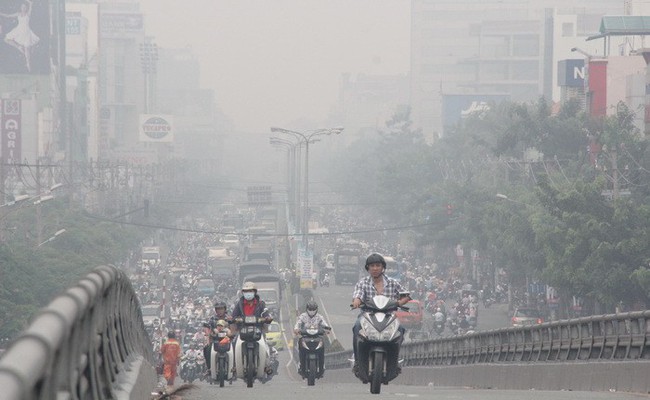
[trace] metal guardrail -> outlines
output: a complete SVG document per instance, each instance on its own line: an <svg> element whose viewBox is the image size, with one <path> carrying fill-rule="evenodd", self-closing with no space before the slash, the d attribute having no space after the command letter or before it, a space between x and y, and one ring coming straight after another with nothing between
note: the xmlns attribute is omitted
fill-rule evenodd
<svg viewBox="0 0 650 400"><path fill-rule="evenodd" d="M152 347L144 327L137 298L129 280L121 271L111 266L100 266L45 307L22 334L10 345L0 359L0 399L13 400L52 399L60 400L145 398L156 385L157 379L153 365L154 359Z"/></svg>
<svg viewBox="0 0 650 400"><path fill-rule="evenodd" d="M400 354L405 366L442 366L495 363L533 363L556 362L623 361L650 361L650 344L647 339L650 329L650 310L645 311L588 317L577 319L556 321L528 327L516 327L485 331L480 331L460 336L447 337L407 343L403 344ZM326 368L332 369L349 368L350 351L326 354Z"/></svg>

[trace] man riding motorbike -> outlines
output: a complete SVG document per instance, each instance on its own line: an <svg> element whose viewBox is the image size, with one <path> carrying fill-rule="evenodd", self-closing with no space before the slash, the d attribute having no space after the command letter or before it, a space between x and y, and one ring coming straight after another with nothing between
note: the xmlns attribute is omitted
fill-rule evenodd
<svg viewBox="0 0 650 400"><path fill-rule="evenodd" d="M181 359L181 377L185 382L187 374L187 362L190 360L197 360L202 356L202 352L198 349L195 343L190 343L189 348L184 354Z"/></svg>
<svg viewBox="0 0 650 400"><path fill-rule="evenodd" d="M316 327L325 329L328 334L330 327L325 321L322 315L318 313L318 304L314 301L309 301L306 305L306 311L298 316L294 329L294 333L296 336L300 334L301 330L307 327ZM299 372L302 376L302 373L305 369L306 363L305 361L306 351L303 346L299 346L300 370ZM320 356L319 361L320 361L318 377L322 377L324 373L324 359L325 361L324 346L319 350Z"/></svg>
<svg viewBox="0 0 650 400"><path fill-rule="evenodd" d="M383 295L397 301L399 306L403 306L411 299L409 295L400 295L406 292L400 282L385 275L386 266L386 262L383 256L374 252L366 258L365 268L369 275L359 280L356 284L354 289L351 307L356 309L360 307L362 303L368 303L375 295ZM354 361L353 371L357 376L358 370L357 337L361 328L361 314L360 314L352 329L353 333L353 346L355 363ZM400 327L403 336L405 329Z"/></svg>
<svg viewBox="0 0 650 400"><path fill-rule="evenodd" d="M232 319L241 318L248 316L254 316L258 318L264 318L266 324L271 323L273 319L269 314L264 301L257 295L257 289L254 282L244 282L241 291L242 295L234 307L231 317ZM265 372L268 376L273 374L273 369L268 364L269 358L270 358L268 353L266 359ZM236 337L238 330L235 323L231 327L232 334Z"/></svg>

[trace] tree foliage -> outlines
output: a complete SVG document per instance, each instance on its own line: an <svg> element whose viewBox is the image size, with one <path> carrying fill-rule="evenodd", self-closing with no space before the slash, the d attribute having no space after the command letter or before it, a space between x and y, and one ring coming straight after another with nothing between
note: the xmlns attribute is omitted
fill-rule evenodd
<svg viewBox="0 0 650 400"><path fill-rule="evenodd" d="M340 192L369 200L378 198L391 200L368 208L364 212L394 225L426 225L414 231L419 246L433 246L441 253L458 245L475 250L489 258L492 264L507 271L513 282L524 282L524 277L542 281L557 288L565 296L580 296L592 305L599 304L610 310L621 302L628 305L647 303L650 292L650 229L650 148L633 124L633 113L621 103L612 117L596 119L584 114L576 102L569 102L554 113L546 102L541 100L530 104L502 103L479 115L469 116L434 144L426 144L411 127L408 113L399 110L386 124L390 128L351 146L342 157L340 165L343 170L355 172L338 178ZM495 193L507 193L506 200L498 200Z"/></svg>

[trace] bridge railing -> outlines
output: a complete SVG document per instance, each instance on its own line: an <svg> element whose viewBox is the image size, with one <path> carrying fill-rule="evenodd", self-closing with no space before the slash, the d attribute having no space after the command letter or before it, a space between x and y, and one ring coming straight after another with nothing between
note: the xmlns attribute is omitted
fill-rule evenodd
<svg viewBox="0 0 650 400"><path fill-rule="evenodd" d="M100 266L45 307L22 334L11 344L0 359L0 399L22 400L41 399L71 400L86 399L114 399L147 398L157 381L152 347L144 327L137 298L129 280L124 273L111 266Z"/></svg>
<svg viewBox="0 0 650 400"><path fill-rule="evenodd" d="M502 363L585 362L597 360L602 361L650 361L650 344L647 339L650 328L650 310L645 311L586 317L578 319L556 321L527 327L515 327L470 333L465 335L425 340L403 344L400 353L405 366L443 366L477 364ZM326 354L326 367L331 369L350 368L351 351Z"/></svg>

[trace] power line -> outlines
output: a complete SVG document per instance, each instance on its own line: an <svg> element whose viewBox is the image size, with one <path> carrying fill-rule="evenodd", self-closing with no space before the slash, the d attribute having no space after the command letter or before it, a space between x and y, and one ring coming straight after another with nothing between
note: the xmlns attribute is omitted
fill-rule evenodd
<svg viewBox="0 0 650 400"><path fill-rule="evenodd" d="M390 231L412 229L419 228L439 224L435 222L404 226L369 229L362 230L318 233L313 233L303 234L299 233L293 234L262 233L228 232L213 230L207 230L182 228L160 225L149 224L133 222L126 222L104 217L93 215L88 215L89 218L111 223L136 226L150 228L184 232L208 234L232 234L240 236L247 236L251 235L255 236L272 237L284 237L309 236L315 237L349 235Z"/></svg>

